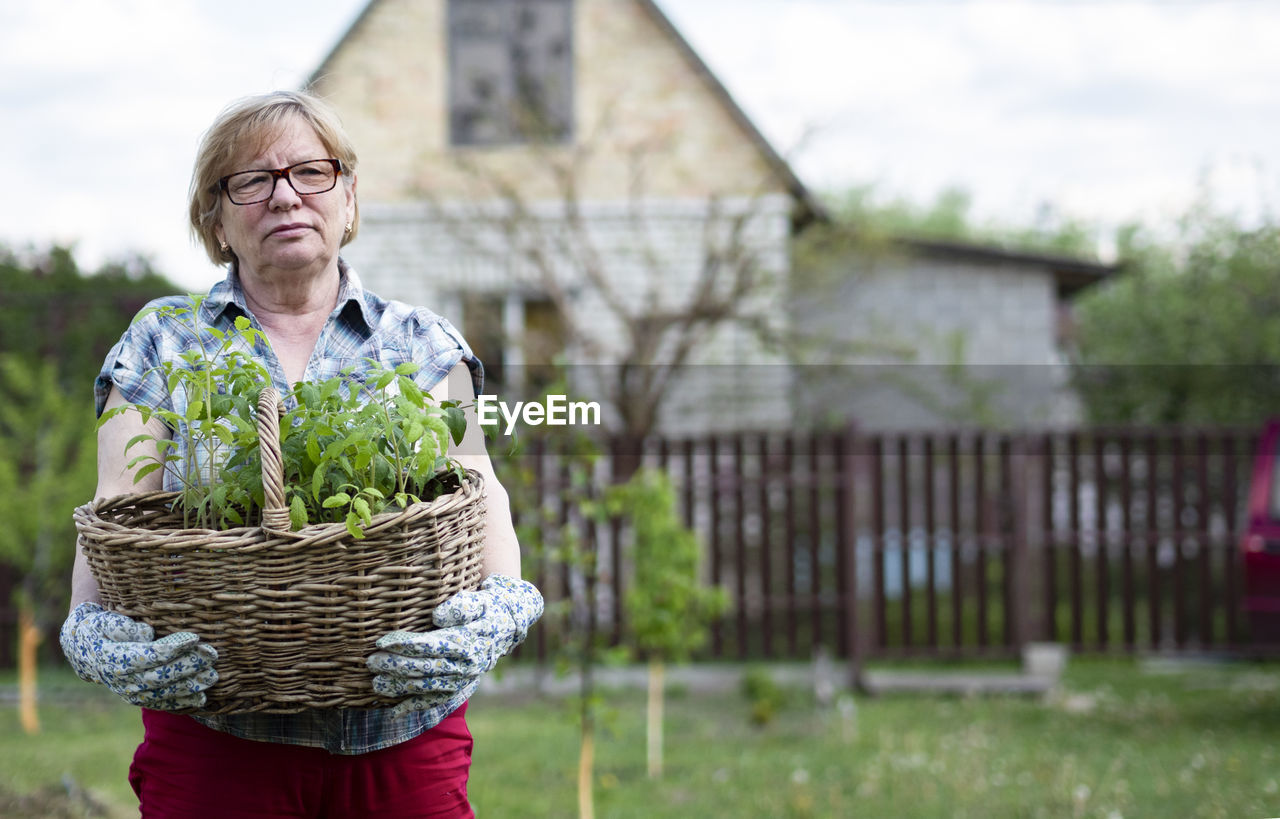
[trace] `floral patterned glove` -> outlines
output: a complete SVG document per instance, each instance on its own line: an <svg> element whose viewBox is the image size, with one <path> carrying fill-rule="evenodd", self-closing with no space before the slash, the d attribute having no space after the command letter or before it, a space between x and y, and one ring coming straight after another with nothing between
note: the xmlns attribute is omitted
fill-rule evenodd
<svg viewBox="0 0 1280 819"><path fill-rule="evenodd" d="M202 707L206 700L205 690L217 682L218 676L212 665L218 656L214 647L199 642L198 636L190 632L176 632L156 641L151 626L106 610L98 604L86 602L75 607L64 623L60 633L61 648L74 670L83 680L103 684L131 704L162 710L182 710Z"/></svg>
<svg viewBox="0 0 1280 819"><path fill-rule="evenodd" d="M483 581L479 590L460 592L439 605L432 614L437 630L426 632L395 631L376 641L379 651L368 657L367 666L374 672L373 687L378 694L390 697L410 697L394 708L396 715L415 710L431 711L436 724L467 700L475 690L482 675L493 668L499 660L523 641L529 628L543 614L543 597L530 582L501 575L491 575Z"/></svg>

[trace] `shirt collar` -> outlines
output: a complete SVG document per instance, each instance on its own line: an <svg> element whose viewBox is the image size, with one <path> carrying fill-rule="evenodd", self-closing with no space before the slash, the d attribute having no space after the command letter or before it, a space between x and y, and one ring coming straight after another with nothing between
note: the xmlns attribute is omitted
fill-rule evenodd
<svg viewBox="0 0 1280 819"><path fill-rule="evenodd" d="M202 306L206 321L211 325L233 305L243 315L250 315L238 271L237 262L232 262L225 278L212 287ZM338 263L340 278L340 287L336 304L332 316L339 316L352 302L357 306L347 313L351 316L359 316L366 330L371 332L374 325L370 315L364 289L357 272L340 257Z"/></svg>

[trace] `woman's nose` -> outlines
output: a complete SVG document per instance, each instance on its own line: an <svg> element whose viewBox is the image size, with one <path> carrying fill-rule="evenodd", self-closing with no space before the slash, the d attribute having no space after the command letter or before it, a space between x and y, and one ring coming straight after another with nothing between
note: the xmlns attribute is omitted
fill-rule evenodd
<svg viewBox="0 0 1280 819"><path fill-rule="evenodd" d="M300 203L300 197L293 188L287 176L281 175L274 180L274 187L269 202L270 207L274 209L289 209Z"/></svg>

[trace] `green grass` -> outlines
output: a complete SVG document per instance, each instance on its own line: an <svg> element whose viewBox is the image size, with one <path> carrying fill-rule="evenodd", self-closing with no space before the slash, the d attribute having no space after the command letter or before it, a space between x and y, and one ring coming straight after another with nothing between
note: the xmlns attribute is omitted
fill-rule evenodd
<svg viewBox="0 0 1280 819"><path fill-rule="evenodd" d="M55 816L54 808L60 800L46 798L20 812L14 800L14 794L65 795L64 777L87 791L95 801L114 809L113 815L137 816L137 803L126 777L134 750L143 737L139 711L114 698L105 688L84 683L67 671L42 670L39 678L41 702L38 712L42 731L36 736L26 736L21 729L16 701L8 695L0 712L0 816ZM0 673L0 684L7 695L16 693L14 672Z"/></svg>
<svg viewBox="0 0 1280 819"><path fill-rule="evenodd" d="M595 803L599 817L735 816L766 817L912 816L917 817L1220 817L1280 816L1280 665L1184 665L1173 671L1149 670L1131 661L1072 659L1060 691L1048 699L896 696L853 700L853 709L819 708L808 691L791 691L771 723L752 725L750 704L738 693L710 695L674 690L668 697L665 777L653 782L645 776L643 691L608 691L597 744ZM480 817L574 816L578 731L569 702L531 697L519 702L481 694L468 715L476 742L470 794ZM122 810L134 810L125 772L141 731L133 709L88 695L81 703L47 703L40 709L45 731L33 738L22 736L11 704L0 718L0 791L31 792L57 783L64 773ZM49 696L69 689L95 695L93 687L46 672Z"/></svg>

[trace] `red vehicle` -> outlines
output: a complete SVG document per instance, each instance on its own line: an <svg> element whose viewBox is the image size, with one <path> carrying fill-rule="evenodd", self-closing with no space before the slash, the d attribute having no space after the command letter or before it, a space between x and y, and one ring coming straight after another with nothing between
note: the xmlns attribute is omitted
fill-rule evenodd
<svg viewBox="0 0 1280 819"><path fill-rule="evenodd" d="M1248 504L1246 526L1241 545L1243 553L1245 594L1245 609L1254 643L1280 643L1280 419L1272 419L1265 426L1255 454Z"/></svg>

